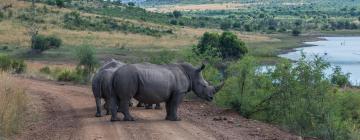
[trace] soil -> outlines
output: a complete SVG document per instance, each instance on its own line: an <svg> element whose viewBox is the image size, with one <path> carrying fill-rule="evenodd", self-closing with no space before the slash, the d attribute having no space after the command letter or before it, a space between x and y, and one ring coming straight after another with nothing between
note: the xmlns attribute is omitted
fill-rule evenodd
<svg viewBox="0 0 360 140"><path fill-rule="evenodd" d="M30 108L33 113L29 114L29 122L21 133L13 139L40 140L46 140L50 139L55 140L110 140L114 139L127 140L184 140L200 140L204 139L209 140L277 140L299 140L303 138L281 130L275 126L256 121L243 118L233 111L220 108L215 106L211 103L203 101L184 101L179 110L179 114L183 121L168 121L164 120L165 116L164 104L161 110L147 110L143 108L132 107L131 112L137 121L129 122L122 121L118 122L109 122L111 116L95 117L95 102L89 86L75 86L68 83L62 83L32 79L20 78L24 85L27 85L27 93L32 101Z"/></svg>

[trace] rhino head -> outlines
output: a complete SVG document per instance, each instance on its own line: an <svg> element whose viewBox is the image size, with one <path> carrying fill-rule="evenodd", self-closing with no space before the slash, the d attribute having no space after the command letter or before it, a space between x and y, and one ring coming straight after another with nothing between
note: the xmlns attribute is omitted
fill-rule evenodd
<svg viewBox="0 0 360 140"><path fill-rule="evenodd" d="M225 82L221 82L219 85L215 86L211 85L205 80L204 79L202 75L202 71L205 67L205 65L203 63L200 67L196 68L192 71L190 75L191 87L192 91L199 97L208 101L212 101L215 94L217 92L223 87L224 83Z"/></svg>

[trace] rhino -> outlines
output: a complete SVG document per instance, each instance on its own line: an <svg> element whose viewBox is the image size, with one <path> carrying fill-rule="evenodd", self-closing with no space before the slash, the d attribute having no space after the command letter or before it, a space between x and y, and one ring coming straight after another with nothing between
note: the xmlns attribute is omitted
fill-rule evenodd
<svg viewBox="0 0 360 140"><path fill-rule="evenodd" d="M104 108L105 108L107 112L106 114L108 115L110 114L109 109L109 103L111 91L111 82L113 73L117 70L116 69L126 64L123 63L112 59L112 60L106 63L101 67L99 69L94 76L92 82L92 88L93 94L95 98L96 106L96 112L95 116L97 117L101 117L101 100L102 98L106 101L105 102Z"/></svg>
<svg viewBox="0 0 360 140"><path fill-rule="evenodd" d="M224 84L223 81L220 85L216 86L209 85L203 78L201 72L205 68L204 64L199 67L195 67L188 63L179 63L163 65L159 65L146 63L138 64L127 64L117 69L113 76L112 83L112 91L111 106L111 121L121 121L117 116L117 111L122 112L124 116L123 121L134 121L134 119L131 115L127 104L132 97L146 104L153 104L165 102L166 110L166 120L175 121L181 120L177 115L177 110L185 94L192 91L199 97L208 101L212 101L215 93L220 90Z"/></svg>

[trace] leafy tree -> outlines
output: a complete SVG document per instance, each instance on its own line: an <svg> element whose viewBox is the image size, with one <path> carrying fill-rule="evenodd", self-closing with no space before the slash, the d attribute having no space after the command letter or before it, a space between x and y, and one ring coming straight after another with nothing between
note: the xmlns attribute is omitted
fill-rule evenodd
<svg viewBox="0 0 360 140"><path fill-rule="evenodd" d="M56 0L55 2L57 6L57 7L61 8L65 7L65 5L64 0Z"/></svg>
<svg viewBox="0 0 360 140"><path fill-rule="evenodd" d="M337 85L341 87L346 87L344 86L349 85L350 82L349 81L350 73L344 74L343 72L342 74L341 68L340 66L336 66L333 70L333 74L331 76L331 83Z"/></svg>
<svg viewBox="0 0 360 140"><path fill-rule="evenodd" d="M133 7L135 6L135 3L133 2L128 2L128 6Z"/></svg>
<svg viewBox="0 0 360 140"><path fill-rule="evenodd" d="M223 59L234 58L239 58L246 54L248 51L246 47L244 42L239 39L236 35L230 32L224 32L220 35L217 33L210 33L206 32L200 40L198 44L194 49L195 52L199 54L205 54L213 56L219 56L223 58Z"/></svg>
<svg viewBox="0 0 360 140"><path fill-rule="evenodd" d="M224 30L229 30L227 29L231 28L232 25L231 21L225 21L220 24L220 28Z"/></svg>
<svg viewBox="0 0 360 140"><path fill-rule="evenodd" d="M171 19L173 20L170 20L170 24L175 25L179 24L177 23L179 22L175 19Z"/></svg>
<svg viewBox="0 0 360 140"><path fill-rule="evenodd" d="M302 33L297 29L293 29L292 31L292 35L294 36L298 36Z"/></svg>
<svg viewBox="0 0 360 140"><path fill-rule="evenodd" d="M78 65L78 69L82 69L83 71L84 76L90 76L93 71L94 73L97 63L98 65L98 61L95 56L95 49L92 47L87 45L83 45L83 46L78 47L75 54L79 62ZM88 81L90 78L91 77L88 77Z"/></svg>
<svg viewBox="0 0 360 140"><path fill-rule="evenodd" d="M179 11L175 10L174 12L173 10L173 16L176 18L180 18L182 15L183 14Z"/></svg>
<svg viewBox="0 0 360 140"><path fill-rule="evenodd" d="M31 45L32 43L31 49L35 51L40 53L46 50L53 48L59 48L61 46L62 42L63 41L59 38L55 36L48 36L40 35L36 35L32 41Z"/></svg>
<svg viewBox="0 0 360 140"><path fill-rule="evenodd" d="M248 51L245 45L245 42L241 41L236 35L231 32L223 32L220 38L220 44L219 48L218 48L221 54L222 58L239 58L246 54Z"/></svg>
<svg viewBox="0 0 360 140"><path fill-rule="evenodd" d="M197 46L195 47L194 48L195 53L199 54L203 54L208 53L207 55L215 56L219 56L218 51L218 47L220 44L220 35L217 33L213 33L205 32L201 38Z"/></svg>

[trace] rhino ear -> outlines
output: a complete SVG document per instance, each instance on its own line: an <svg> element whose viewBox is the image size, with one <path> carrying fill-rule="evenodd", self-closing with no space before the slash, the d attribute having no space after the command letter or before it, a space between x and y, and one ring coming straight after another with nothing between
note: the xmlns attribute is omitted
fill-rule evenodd
<svg viewBox="0 0 360 140"><path fill-rule="evenodd" d="M205 64L202 64L199 68L198 67L196 71L199 72L200 72L205 68Z"/></svg>

